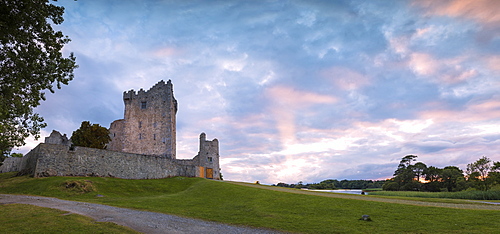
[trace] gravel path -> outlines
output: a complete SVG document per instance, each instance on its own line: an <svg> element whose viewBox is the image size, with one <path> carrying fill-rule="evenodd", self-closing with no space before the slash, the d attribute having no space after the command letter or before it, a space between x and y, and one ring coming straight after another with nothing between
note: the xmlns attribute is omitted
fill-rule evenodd
<svg viewBox="0 0 500 234"><path fill-rule="evenodd" d="M248 233L280 233L276 231L261 229L255 229L246 227L234 226L213 222L181 217L159 213L143 211L121 208L98 204L63 200L55 198L20 195L0 194L0 204L16 203L27 204L43 207L53 208L73 213L91 217L100 222L112 222L120 225L129 227L137 231L145 233L239 233L243 234Z"/></svg>

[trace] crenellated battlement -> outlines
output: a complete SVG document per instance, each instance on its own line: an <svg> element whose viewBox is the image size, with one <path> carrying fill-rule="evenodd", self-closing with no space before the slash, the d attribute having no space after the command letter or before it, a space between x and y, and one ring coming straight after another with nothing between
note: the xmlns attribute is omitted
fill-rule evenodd
<svg viewBox="0 0 500 234"><path fill-rule="evenodd" d="M161 95L166 94L173 97L173 84L172 86L171 80L168 80L166 84L162 79L161 81L160 81L148 90L146 91L142 88L138 91L137 92L133 89L126 91L123 92L123 99L126 100L139 99L146 98L153 95Z"/></svg>

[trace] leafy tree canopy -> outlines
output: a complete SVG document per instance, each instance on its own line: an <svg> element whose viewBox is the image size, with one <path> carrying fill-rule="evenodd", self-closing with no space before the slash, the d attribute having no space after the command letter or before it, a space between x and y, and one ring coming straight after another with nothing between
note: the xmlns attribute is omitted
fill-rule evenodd
<svg viewBox="0 0 500 234"><path fill-rule="evenodd" d="M491 159L484 156L476 161L467 165L467 175L468 179L473 185L475 187L480 190L484 190L485 191L490 189L492 184L496 182L497 177L500 166L500 162L493 162L493 166Z"/></svg>
<svg viewBox="0 0 500 234"><path fill-rule="evenodd" d="M500 184L500 162L492 162L488 157L483 157L474 162L467 165L467 181L464 176L463 171L459 168L455 166L448 166L441 169L433 166L427 167L423 162L411 163L416 161L417 156L413 155L408 155L402 158L394 174L394 177L386 181L382 188L385 190L396 190L429 191L433 192L442 191L447 191L451 192L464 190L471 186L481 190L488 190L496 183Z"/></svg>
<svg viewBox="0 0 500 234"><path fill-rule="evenodd" d="M0 153L4 155L9 153L13 147L24 145L24 141L30 134L38 138L41 128L45 127L44 119L38 114L33 112L33 108L38 106L41 100L45 100L44 91L54 92L54 84L59 89L62 84L67 85L73 78L73 70L77 67L73 53L68 58L64 58L61 52L63 46L71 40L51 27L62 23L64 8L49 4L48 0L0 0Z"/></svg>
<svg viewBox="0 0 500 234"><path fill-rule="evenodd" d="M79 146L88 147L92 148L105 149L106 146L111 140L108 129L97 124L92 124L88 121L82 121L80 128L73 132L72 137L71 135L71 140L74 146Z"/></svg>

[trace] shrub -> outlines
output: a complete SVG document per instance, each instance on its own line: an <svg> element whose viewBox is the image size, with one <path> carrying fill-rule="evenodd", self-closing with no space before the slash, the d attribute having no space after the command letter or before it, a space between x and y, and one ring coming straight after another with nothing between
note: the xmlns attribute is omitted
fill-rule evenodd
<svg viewBox="0 0 500 234"><path fill-rule="evenodd" d="M74 192L82 194L96 191L95 187L93 185L92 181L88 180L67 180L69 181L65 181L62 185L64 188Z"/></svg>

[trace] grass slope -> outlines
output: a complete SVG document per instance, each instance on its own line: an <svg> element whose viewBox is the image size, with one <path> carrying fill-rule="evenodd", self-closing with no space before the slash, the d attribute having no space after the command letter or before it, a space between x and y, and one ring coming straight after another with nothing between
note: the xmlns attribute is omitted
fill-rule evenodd
<svg viewBox="0 0 500 234"><path fill-rule="evenodd" d="M181 177L153 180L128 180L109 178L88 178L66 177L35 178L21 177L7 178L10 176L0 174L0 193L10 193L38 195L56 197L64 199L90 202L160 212L233 224L268 228L293 232L315 233L492 233L500 230L500 211L472 210L418 206L316 196L275 191L197 178L185 178ZM79 181L92 187L91 192L82 192L76 188L65 188L69 181ZM373 221L369 222L359 220L363 214L370 215ZM98 193L105 197L97 197Z"/></svg>
<svg viewBox="0 0 500 234"><path fill-rule="evenodd" d="M488 191L471 191L449 192L427 192L405 191L381 191L371 192L370 195L390 196L407 197L413 197L436 198L442 198L459 199L482 200L490 200L495 201L500 200L500 190L490 190Z"/></svg>
<svg viewBox="0 0 500 234"><path fill-rule="evenodd" d="M0 206L0 218L1 222L0 229L0 233L138 233L133 230L110 222L94 222L91 218L74 214L67 214L67 212L54 209L38 207L36 206L21 204L5 204Z"/></svg>

